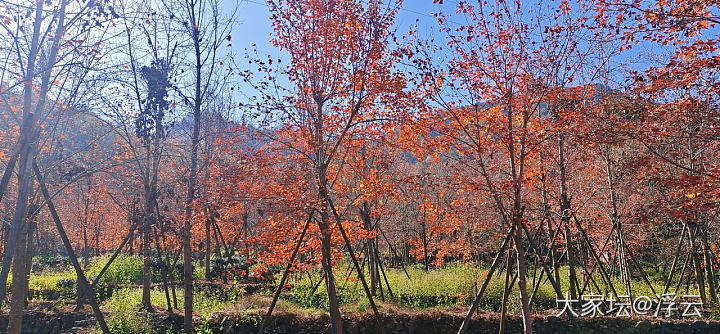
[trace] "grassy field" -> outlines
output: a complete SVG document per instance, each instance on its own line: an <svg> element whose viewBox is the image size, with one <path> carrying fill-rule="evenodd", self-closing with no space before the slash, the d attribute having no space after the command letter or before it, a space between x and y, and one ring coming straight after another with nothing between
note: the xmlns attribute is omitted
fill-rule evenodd
<svg viewBox="0 0 720 334"><path fill-rule="evenodd" d="M383 280L384 301L379 300L379 290L376 299L381 309L403 310L409 312L424 310L433 310L453 312L464 312L487 274L486 270L472 265L453 264L425 272L420 266L407 266L410 280L400 268L386 268L386 275L394 295L390 296ZM109 325L114 333L151 333L153 328L153 316L139 311L142 293L140 286L142 258L131 256L120 256L105 274L99 283L99 287L114 287L109 290L102 290L98 292ZM201 324L205 323L215 314L244 312L250 318L267 309L272 293L272 287L247 294L244 284L229 282L221 287L203 286L196 288L194 308ZM40 259L31 276L30 289L34 291L33 300L37 302L49 302L59 308L74 306L75 291L74 282L76 277L74 272L69 266L50 264L45 266ZM311 291L322 275L317 269L309 273L297 275L289 280L290 289L284 292L276 311L309 314L324 314L327 309L327 295L324 284L320 284L315 292ZM343 312L366 312L370 306L355 274L348 275L348 264L340 263L335 271L339 297ZM505 276L495 273L480 303L480 310L496 312L500 309ZM555 294L549 282L545 281L539 286L532 308L541 312L555 307ZM157 286L152 292L151 299L157 311L163 312L167 304L164 291ZM95 277L109 258L104 256L91 259L87 272L89 277ZM520 307L519 297L515 289L510 295L508 306L509 312L518 312ZM634 294L652 296L652 292L643 282L633 282ZM182 310L183 290L177 286L175 293L179 308L175 312ZM567 266L561 272L563 291L567 290ZM657 292L662 290L661 279L657 278L652 281ZM153 275L153 281L160 282L160 277L157 273ZM196 272L195 277L202 277L202 272ZM527 285L533 284L531 276ZM618 278L617 289L621 286Z"/></svg>

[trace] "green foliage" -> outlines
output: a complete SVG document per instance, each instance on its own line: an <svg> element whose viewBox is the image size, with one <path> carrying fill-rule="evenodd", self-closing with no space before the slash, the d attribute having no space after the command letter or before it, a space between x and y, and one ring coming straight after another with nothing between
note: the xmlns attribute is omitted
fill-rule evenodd
<svg viewBox="0 0 720 334"><path fill-rule="evenodd" d="M439 269L435 269L425 272L421 267L408 267L407 270L411 277L409 281L402 269L392 268L386 268L388 281L396 298L390 298L386 289L384 292L386 297L402 305L420 309L434 307L467 304L471 300L472 288L482 270L469 265L452 265ZM324 284L320 285L313 295L312 290L313 286L308 278L305 276L295 283L290 293L284 295L285 298L307 308L328 309L326 288ZM355 275L351 275L350 279L345 280L345 272L338 271L336 275L339 304L358 304L362 308L366 300L363 290ZM320 273L315 273L313 283L317 283ZM383 290L386 288L383 279ZM339 269L347 266L339 265Z"/></svg>
<svg viewBox="0 0 720 334"><path fill-rule="evenodd" d="M469 264L451 264L444 267L432 269L426 273L421 265L405 267L412 278L408 279L401 268L385 268L387 276L395 297L390 298L385 290L386 299L413 309L441 308L460 305L469 306L483 282L487 271ZM306 275L292 283L292 289L284 294L283 298L305 308L328 309L325 285L321 284L313 295L309 278ZM339 303L343 305L353 305L358 311L366 307L367 303L363 289L358 282L355 274L345 284L345 272L335 269ZM479 304L479 309L487 311L499 311L503 299L505 275L496 271L491 279ZM537 290L535 298L531 306L536 309L548 309L556 306L556 294L549 281L543 279ZM520 311L520 298L515 285L509 295L508 304L508 312ZM652 291L643 281L637 279L632 282L633 292L637 295L653 296ZM569 273L568 267L560 267L560 282L562 291L568 291ZM312 272L313 283L317 283L320 276L319 269ZM653 286L656 291L662 291L662 282L653 281ZM619 278L614 278L615 289L621 289L622 285ZM528 290L532 289L533 278L528 276ZM601 288L605 288L598 275L596 277ZM347 268L346 264L341 264L336 268ZM538 268L537 275L542 271ZM369 273L365 272L366 280ZM530 269L530 275L534 272Z"/></svg>
<svg viewBox="0 0 720 334"><path fill-rule="evenodd" d="M100 282L107 284L140 284L142 281L143 258L139 256L119 255L113 262L101 278ZM105 265L110 259L110 255L105 255L93 259L91 262L86 274L89 279L94 279L100 272Z"/></svg>
<svg viewBox="0 0 720 334"><path fill-rule="evenodd" d="M106 320L112 333L129 334L137 334L152 333L151 321L146 315L138 311L140 308L142 300L142 290L138 288L126 288L115 291L112 296L102 307L107 311L109 311L109 315ZM164 301L164 297L160 291L151 291L151 303L158 305Z"/></svg>
<svg viewBox="0 0 720 334"><path fill-rule="evenodd" d="M434 268L426 272L422 266L410 266L406 268L412 279L407 278L403 270L399 268L384 268L394 294L390 298L382 276L381 281L386 299L389 304L416 310L432 308L443 308L469 305L486 277L487 270L470 264L452 264L439 268ZM208 325L212 315L229 310L246 312L248 317L256 317L259 309L265 310L268 297L275 288L263 290L264 295L247 296L243 284L235 283L230 285L196 284L194 299L194 309L200 320L199 332L211 329ZM102 307L108 315L108 323L113 333L152 333L151 317L141 312L142 288L135 287L115 289L112 296L101 296L104 301ZM312 281L306 273L292 277L288 283L290 287L283 295L278 307L291 312L310 313L329 309L325 284L320 284L314 294L313 289L322 275L319 267L310 272ZM37 266L31 276L30 288L36 291L56 291L61 299L75 298L76 275L71 268L64 267L59 271L52 271L49 266ZM341 262L334 269L339 302L348 311L363 311L369 307L363 288L354 273L348 277L348 263ZM138 256L120 255L99 282L99 287L107 286L141 284L143 259ZM479 304L479 309L487 311L500 311L504 287L505 273L495 272ZM555 292L549 282L544 278L538 287L532 307L537 310L555 308ZM103 256L91 260L87 271L88 279L95 277L108 260L110 256ZM652 296L652 290L638 277L634 277L632 285L634 295ZM151 300L154 307L162 308L166 306L165 294L160 287L151 291ZM521 307L516 284L508 299L508 312L518 312ZM569 267L560 267L560 280L562 292L568 290ZM539 275L540 271L529 267L528 290L532 288L533 274ZM662 291L662 280L652 279L655 291ZM615 286L621 294L623 289L619 277L613 277ZM712 306L710 318L720 318L717 306ZM195 266L194 276L203 277L203 266ZM176 289L177 300L183 300L183 289ZM597 274L596 281L604 288L601 278ZM155 268L155 277L159 280L159 269ZM691 283L689 294L696 293ZM375 299L382 305L388 306L379 301L379 290ZM46 296L38 294L32 297L38 299ZM106 290L99 289L100 295ZM607 295L607 291L599 291Z"/></svg>
<svg viewBox="0 0 720 334"><path fill-rule="evenodd" d="M140 311L142 303L142 288L123 288L114 292L111 298L103 304L103 310L109 313L107 321L112 333L133 334L152 333L151 318ZM229 291L200 289L195 292L193 298L193 309L200 319L201 324L207 323L211 315L224 309L231 308L244 292L239 288L230 288ZM154 307L163 308L167 305L163 289L152 289L151 294L151 303ZM178 300L182 301L184 297L183 289L178 289L176 293ZM205 327L200 327L199 332ZM178 305L182 307L182 303Z"/></svg>

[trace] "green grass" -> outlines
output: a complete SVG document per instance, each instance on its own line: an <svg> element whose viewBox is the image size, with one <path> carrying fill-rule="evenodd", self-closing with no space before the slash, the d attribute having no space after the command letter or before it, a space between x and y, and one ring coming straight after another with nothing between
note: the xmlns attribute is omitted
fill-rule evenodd
<svg viewBox="0 0 720 334"><path fill-rule="evenodd" d="M409 280L402 269L386 268L387 277L395 297L390 297L385 289L385 297L392 302L413 309L444 308L458 306L468 306L473 300L477 291L482 286L487 270L467 264L452 264L438 269L432 269L427 272L420 266L410 266L406 268L411 278ZM283 298L305 308L328 309L326 287L322 283L313 295L312 285L308 276L303 277L290 282L292 288L290 292L284 294ZM362 310L368 307L364 291L355 274L346 282L346 265L340 264L334 272L335 274L339 303L354 309ZM499 311L501 306L505 276L496 271L493 276L479 304L480 309L488 311ZM532 306L536 311L555 307L556 294L549 281L544 280L538 287ZM637 279L632 282L633 295L655 296L644 281ZM520 298L515 284L508 301L509 312L520 311ZM560 267L561 289L563 293L569 289L569 267ZM651 281L656 293L662 293L663 285L661 281ZM620 278L614 278L614 285L620 295L623 290ZM596 291L591 283L585 293L598 293L610 295L604 291ZM314 270L312 283L316 283L320 276L319 270ZM602 290L606 289L598 273L595 279ZM532 276L527 278L528 291L531 291L533 282ZM577 268L578 278L581 281L580 268ZM693 293L692 286L689 293Z"/></svg>
<svg viewBox="0 0 720 334"><path fill-rule="evenodd" d="M142 300L142 290L137 288L124 288L114 292L111 298L103 304L103 310L109 313L106 320L109 327L112 333L131 334L152 333L151 321L145 314L138 312L140 308ZM151 303L155 305L162 305L164 302L164 297L161 291L151 291Z"/></svg>
<svg viewBox="0 0 720 334"><path fill-rule="evenodd" d="M469 305L486 276L488 270L469 264L450 264L441 268L435 268L426 272L422 266L406 266L410 280L400 268L386 268L387 279L395 296L390 297L382 280L386 302L379 301L379 292L375 299L381 308L396 307L409 311L431 309L456 311ZM194 310L199 317L201 325L207 323L213 314L224 311L245 312L253 315L266 309L274 289L269 289L260 294L246 295L242 285L232 285L218 289L204 289L201 284L194 292ZM104 300L102 305L113 333L149 333L153 331L151 319L140 310L142 291L140 287L126 287L115 290L109 298ZM311 271L312 283L307 274L295 275L288 282L292 288L283 294L278 304L278 310L303 314L314 313L326 313L328 306L325 284L320 284L316 292L312 294L312 288L321 276L320 267ZM75 273L71 268L65 267L58 271L52 271L53 266L40 267L31 274L30 289L42 291L57 291L61 300L74 298L74 287ZM346 279L348 263L339 263L334 270L339 300L344 312L367 311L369 305L362 286L354 273ZM101 285L119 285L124 286L141 283L142 258L135 256L119 256L100 281ZM501 307L505 274L495 272L479 305L480 309L486 311L498 311ZM539 287L532 308L540 311L555 307L555 293L548 281L543 281ZM108 255L91 259L87 272L89 278L94 278L108 260ZM652 292L642 280L635 278L632 283L633 295L653 296ZM151 292L151 303L158 309L165 309L166 301L163 290L159 288ZM519 294L515 285L508 302L508 312L518 312L520 308ZM563 292L568 290L568 267L562 267L560 273L561 288ZM656 274L652 281L656 292L661 294L663 285ZM619 277L613 279L617 290L621 295L624 291ZM177 289L176 293L179 305L182 309L183 289ZM202 266L196 266L195 277L202 277ZM601 289L605 288L598 272L595 278ZM528 290L532 288L533 278L527 277ZM720 318L720 309L713 308L715 316ZM578 278L581 279L582 268L577 268ZM691 285L689 295L696 292ZM595 288L587 292L598 293ZM529 276L534 272L530 267ZM608 295L604 290L598 292ZM682 287L680 293L686 292Z"/></svg>
<svg viewBox="0 0 720 334"><path fill-rule="evenodd" d="M103 275L99 282L109 284L137 284L141 282L142 276L142 258L136 256L120 255L114 261L108 269ZM57 271L47 268L39 270L33 270L29 283L30 289L41 290L52 290L58 287L58 282L62 280L76 280L77 276L74 268L65 268L61 271ZM111 256L107 255L91 259L88 267L85 271L85 275L89 280L93 280L99 273Z"/></svg>
<svg viewBox="0 0 720 334"><path fill-rule="evenodd" d="M152 321L146 313L140 312L142 303L142 288L124 288L115 291L112 296L102 305L102 309L108 314L107 322L112 333L131 334L152 333ZM213 314L225 309L236 309L236 304L240 296L228 299L226 293L221 296L219 292L202 290L196 290L193 295L193 310L200 318L200 324L206 323ZM152 289L150 297L152 306L157 309L164 309L168 306L163 289ZM174 312L182 312L184 293L183 289L177 289L176 293L179 309L174 309ZM242 290L237 292L241 294Z"/></svg>
<svg viewBox="0 0 720 334"><path fill-rule="evenodd" d="M139 284L142 280L142 275L143 259L139 256L135 256L119 255L113 262L103 275L100 280L101 283L123 284ZM92 259L86 274L91 279L95 278L110 259L109 255L102 256Z"/></svg>

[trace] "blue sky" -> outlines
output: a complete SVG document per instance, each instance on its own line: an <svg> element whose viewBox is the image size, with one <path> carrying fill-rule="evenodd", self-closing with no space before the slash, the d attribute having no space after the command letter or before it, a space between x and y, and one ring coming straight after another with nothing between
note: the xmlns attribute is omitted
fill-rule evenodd
<svg viewBox="0 0 720 334"><path fill-rule="evenodd" d="M233 46L235 52L242 53L245 48L252 49L252 45L256 44L259 52L274 55L278 54L277 50L269 43L272 28L270 24L268 8L264 0L238 0L237 22L233 29ZM431 0L406 0L396 18L396 23L399 33L403 34L413 26L417 18L420 27L429 27L436 26L436 19L430 14L440 11L447 13L454 13L456 1L446 1L442 4L433 4ZM228 7L236 4L236 0L225 0Z"/></svg>
<svg viewBox="0 0 720 334"><path fill-rule="evenodd" d="M236 22L233 28L232 52L241 60L245 54L245 49L251 50L256 46L260 57L264 58L267 54L273 58L286 58L270 43L272 28L269 17L269 10L265 0L224 0L227 11L231 11L232 7L237 5ZM433 4L433 0L404 0L402 7L396 17L396 27L398 35L403 35L415 25L416 19L419 29L420 38L426 38L437 32L438 24L432 13L440 12L451 16L450 25L458 25L466 21L462 15L454 14L458 0L444 0L442 4ZM615 56L610 65L613 79L616 87L622 86L624 81L629 77L632 70L641 70L652 65L658 66L666 61L671 48L652 43L644 42L629 51ZM553 7L560 4L560 0L523 0L523 7L542 4L546 6ZM706 32L717 36L720 27L716 27ZM435 40L441 43L444 37L440 36ZM366 0L370 1L395 1L393 0ZM658 58L659 53L665 55ZM245 91L249 95L253 94Z"/></svg>
<svg viewBox="0 0 720 334"><path fill-rule="evenodd" d="M256 48L260 58L264 58L268 55L274 58L280 58L286 62L287 58L279 50L270 43L272 31L269 10L265 0L227 0L223 0L226 13L232 12L233 6L237 6L236 14L232 34L232 51L237 59L244 59L246 52L251 52ZM454 13L457 2L453 0L445 0L443 4L433 4L431 0L405 0L401 9L395 19L398 34L402 35L415 26L416 19L422 33L431 34L434 30L430 27L437 27L437 20L432 14L433 12ZM251 97L258 94L251 87L236 82L238 89L234 99L244 102L250 102ZM277 80L286 81L282 77ZM393 0L381 0L385 1L395 1Z"/></svg>

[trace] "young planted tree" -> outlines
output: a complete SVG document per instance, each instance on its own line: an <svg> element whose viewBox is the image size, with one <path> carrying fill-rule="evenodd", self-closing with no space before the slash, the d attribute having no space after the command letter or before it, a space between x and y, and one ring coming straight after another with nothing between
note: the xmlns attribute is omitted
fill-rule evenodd
<svg viewBox="0 0 720 334"><path fill-rule="evenodd" d="M616 136L644 148L645 153L637 165L645 169L648 175L638 175L654 185L652 191L659 193L662 205L657 207L662 214L674 222L680 235L679 242L665 285L664 292L668 291L682 259L686 258L677 286L684 277L689 284L691 272L703 304L718 301L714 257L707 238L714 218L710 203L718 201L717 187L719 178L716 154L718 127L718 78L716 71L719 62L717 26L720 22L720 8L715 1L659 1L639 2L603 1L598 3L597 16L600 25L616 27L624 42L622 49L632 52L638 43L667 51L658 55L661 65L633 69L630 80L630 91L635 94L634 99L614 99L607 103L605 109L625 116L616 123ZM607 155L609 170L612 160L610 151ZM608 180L613 181L609 172Z"/></svg>
<svg viewBox="0 0 720 334"><path fill-rule="evenodd" d="M373 309L374 304L346 231L342 224L341 208L335 204L334 184L343 167L342 163L343 149L370 127L358 125L373 123L385 109L381 102L390 103L393 96L402 91L405 82L393 72L396 59L388 45L392 40L391 26L397 9L396 4L389 7L374 2L368 3L357 1L270 1L274 34L273 43L289 56L290 64L278 74L274 69L271 61L254 61L263 71L265 81L254 83L264 94L253 107L280 125L283 133L293 133L292 139L272 136L293 157L297 158L308 173L313 190L317 225L320 232L322 265L330 309L332 333L342 333L342 328L333 269L332 244L333 234L340 233ZM276 85L279 77L285 77L290 83L288 87Z"/></svg>
<svg viewBox="0 0 720 334"><path fill-rule="evenodd" d="M534 224L529 206L532 202L531 193L538 170L539 147L556 134L555 128L547 118L553 96L575 82L583 65L582 57L591 51L582 48L579 37L586 28L588 7L583 5L573 10L565 0L561 4L523 5L520 1L512 3L505 2L469 4L461 1L456 10L468 23L455 28L453 16L439 14L438 19L449 47L446 51L412 38L415 46L408 48L408 55L415 65L418 94L429 102L419 106L422 112L413 127L418 132L425 133L425 146L462 166L457 175L458 182L489 197L494 203L502 228L508 230L514 250L517 284L520 296L524 332L531 333L530 294L526 283L528 255L539 251L529 231ZM474 302L459 332L465 330L476 305ZM547 273L558 297L563 297L559 287L552 276ZM565 199L561 200L561 209L569 212L569 200L564 189ZM447 64L437 64L436 54L447 54ZM557 141L562 156L564 136L562 130ZM546 264L540 261L543 270L548 271ZM479 298L484 288L477 293Z"/></svg>
<svg viewBox="0 0 720 334"><path fill-rule="evenodd" d="M39 138L43 134L42 127L49 120L57 120L84 92L79 88L100 57L97 47L105 36L101 29L94 35L89 34L89 26L103 26L104 19L111 15L103 5L94 2L78 3L63 0L23 3L17 2L0 4L0 11L5 19L0 24L4 48L0 50L3 54L4 68L3 93L22 96L22 107L12 112L19 128L18 137L9 153L10 159L6 166L0 187L0 194L5 192L12 172L16 170L16 201L0 274L0 300L5 300L6 284L12 262L15 278L12 284L12 298L7 332L18 333L22 330L22 315L26 302L30 263L31 242L27 236L34 219L42 205L30 205L33 188L33 173L31 166L40 152Z"/></svg>
<svg viewBox="0 0 720 334"><path fill-rule="evenodd" d="M221 47L230 46L232 25L235 13L223 13L220 0L176 0L166 4L165 9L177 28L175 32L179 34L185 42L183 49L190 55L180 63L181 72L188 72L173 88L181 95L192 116L193 123L190 132L189 166L187 180L187 196L185 202L184 224L182 228L182 239L184 282L184 328L187 333L193 333L193 292L192 239L192 224L194 213L194 202L197 196L198 177L202 164L200 153L202 136L201 131L203 122L213 99L220 99L228 78L222 73L224 56Z"/></svg>

